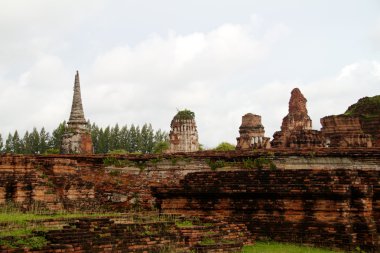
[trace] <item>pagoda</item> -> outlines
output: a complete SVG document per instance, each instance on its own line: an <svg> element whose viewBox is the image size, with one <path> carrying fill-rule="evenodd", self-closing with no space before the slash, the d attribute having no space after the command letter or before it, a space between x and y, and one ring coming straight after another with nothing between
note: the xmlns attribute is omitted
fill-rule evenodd
<svg viewBox="0 0 380 253"><path fill-rule="evenodd" d="M74 86L74 92L71 111L69 120L64 134L62 139L61 148L61 154L93 154L93 147L90 130L89 129L88 124L84 116L82 101L81 96L79 74L77 70L75 77Z"/></svg>

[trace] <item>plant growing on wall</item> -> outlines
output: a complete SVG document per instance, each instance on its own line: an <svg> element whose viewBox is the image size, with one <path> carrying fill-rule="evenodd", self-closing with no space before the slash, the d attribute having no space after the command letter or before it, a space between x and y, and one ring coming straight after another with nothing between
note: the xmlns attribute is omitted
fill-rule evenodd
<svg viewBox="0 0 380 253"><path fill-rule="evenodd" d="M174 118L174 119L189 120L194 119L195 117L195 113L187 109L182 110L178 111Z"/></svg>

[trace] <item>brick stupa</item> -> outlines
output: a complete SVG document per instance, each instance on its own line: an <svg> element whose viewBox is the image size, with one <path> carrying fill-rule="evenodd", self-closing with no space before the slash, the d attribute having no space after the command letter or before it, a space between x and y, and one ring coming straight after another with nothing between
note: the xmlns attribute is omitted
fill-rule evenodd
<svg viewBox="0 0 380 253"><path fill-rule="evenodd" d="M176 114L171 122L171 130L169 135L170 145L170 149L167 151L171 153L178 152L191 152L198 151L199 149L198 135L197 128L195 120L195 114L188 110L180 111Z"/></svg>
<svg viewBox="0 0 380 253"><path fill-rule="evenodd" d="M316 130L312 130L312 121L309 116L306 106L307 99L306 99L298 88L294 88L291 93L291 97L289 103L289 111L288 115L284 117L282 122L281 131L274 132L272 143L271 141L272 147L289 147L294 148L317 147L322 147L322 136L320 132Z"/></svg>
<svg viewBox="0 0 380 253"><path fill-rule="evenodd" d="M242 123L239 128L239 132L240 136L237 139L237 143L236 150L246 150L258 148L270 148L270 144L269 139L271 138L265 137L265 132L264 127L261 122L261 116L250 113L246 113L242 118Z"/></svg>
<svg viewBox="0 0 380 253"><path fill-rule="evenodd" d="M62 140L61 151L62 154L93 154L93 147L90 130L89 130L87 122L85 119L83 109L81 96L79 76L78 70L75 76L74 91L71 112L70 116L65 133Z"/></svg>

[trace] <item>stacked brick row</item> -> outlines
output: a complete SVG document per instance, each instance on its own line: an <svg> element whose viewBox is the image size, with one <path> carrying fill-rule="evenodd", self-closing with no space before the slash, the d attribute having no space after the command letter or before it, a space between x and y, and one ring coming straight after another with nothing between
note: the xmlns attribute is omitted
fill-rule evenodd
<svg viewBox="0 0 380 253"><path fill-rule="evenodd" d="M308 243L325 247L336 247L346 249L353 249L358 246L371 252L378 252L380 248L379 244L380 188L380 171L370 170L347 170L343 169L327 170L267 170L217 172L202 172L189 174L181 181L181 185L176 187L157 187L155 195L161 203L160 208L165 212L177 212L195 215L213 215L226 218L231 222L245 223L254 235L262 239L268 238L278 241Z"/></svg>
<svg viewBox="0 0 380 253"><path fill-rule="evenodd" d="M42 248L38 249L12 249L0 247L1 252L13 253L30 252L40 253L72 252L80 253L89 252L128 252L132 253L153 252L198 252L220 252L225 253L240 252L244 243L251 243L246 226L241 224L228 224L225 222L215 222L209 219L203 220L204 224L185 228L180 228L176 226L174 222L157 222L121 224L115 222L109 218L81 218L81 219L71 222L59 230L53 230L46 232L35 232L36 235L43 236L48 240L48 244ZM201 244L205 238L215 241L217 243L209 244Z"/></svg>

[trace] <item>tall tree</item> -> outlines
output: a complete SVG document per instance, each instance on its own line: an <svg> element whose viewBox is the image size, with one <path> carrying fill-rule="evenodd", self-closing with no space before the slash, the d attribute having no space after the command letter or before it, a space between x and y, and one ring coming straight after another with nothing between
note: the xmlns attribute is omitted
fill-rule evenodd
<svg viewBox="0 0 380 253"><path fill-rule="evenodd" d="M39 152L40 139L40 135L36 128L34 127L32 132L29 136L31 147L31 153L34 154L38 154Z"/></svg>
<svg viewBox="0 0 380 253"><path fill-rule="evenodd" d="M2 135L0 133L0 153L4 152L3 151L4 146L3 141Z"/></svg>
<svg viewBox="0 0 380 253"><path fill-rule="evenodd" d="M32 144L30 135L28 131L26 131L23 138L23 153L27 154L31 154L32 152Z"/></svg>
<svg viewBox="0 0 380 253"><path fill-rule="evenodd" d="M9 133L5 143L5 152L8 153L12 153L14 152L13 147L13 136Z"/></svg>
<svg viewBox="0 0 380 253"><path fill-rule="evenodd" d="M49 146L52 148L56 149L60 149L61 147L62 139L64 132L65 134L66 126L66 121L65 121L61 123L60 123L58 127L57 128L53 130L52 135L49 141Z"/></svg>
<svg viewBox="0 0 380 253"><path fill-rule="evenodd" d="M50 137L48 131L47 133L44 127L43 126L39 133L39 140L38 149L38 153L42 154L46 152L46 151L49 147L49 141Z"/></svg>
<svg viewBox="0 0 380 253"><path fill-rule="evenodd" d="M13 135L12 141L12 145L13 153L14 153L18 154L23 153L22 150L22 142L20 138L17 130L16 130Z"/></svg>

